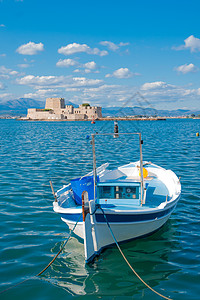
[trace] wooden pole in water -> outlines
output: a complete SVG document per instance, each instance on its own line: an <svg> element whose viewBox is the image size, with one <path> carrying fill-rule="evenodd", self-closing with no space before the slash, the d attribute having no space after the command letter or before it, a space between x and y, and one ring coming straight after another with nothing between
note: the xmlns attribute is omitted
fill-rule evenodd
<svg viewBox="0 0 200 300"><path fill-rule="evenodd" d="M54 189L51 181L50 180L50 184L53 195L55 199L55 202L58 202L56 195L54 191Z"/></svg>

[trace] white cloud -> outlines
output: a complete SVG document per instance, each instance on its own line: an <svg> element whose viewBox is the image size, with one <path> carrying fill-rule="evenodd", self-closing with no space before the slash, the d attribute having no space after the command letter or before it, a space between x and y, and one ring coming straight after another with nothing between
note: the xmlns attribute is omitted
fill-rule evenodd
<svg viewBox="0 0 200 300"><path fill-rule="evenodd" d="M93 86L97 86L102 83L102 80L94 79L88 79L84 77L80 77L60 76L38 76L28 75L17 79L16 82L21 85L26 85L31 86L37 89L43 88L51 86L58 87L66 88L67 87L76 87Z"/></svg>
<svg viewBox="0 0 200 300"><path fill-rule="evenodd" d="M4 24L0 24L0 27L5 27L5 25Z"/></svg>
<svg viewBox="0 0 200 300"><path fill-rule="evenodd" d="M102 44L100 45L107 46L110 50L115 51L120 48L119 47L119 46L113 43L114 42L107 41L103 41L99 43Z"/></svg>
<svg viewBox="0 0 200 300"><path fill-rule="evenodd" d="M0 94L0 98L2 101L3 102L11 99L13 96L11 93L2 93L4 94Z"/></svg>
<svg viewBox="0 0 200 300"><path fill-rule="evenodd" d="M101 51L97 48L91 48L87 45L85 44L81 44L73 43L71 44L66 45L68 46L64 46L59 49L58 48L58 53L66 55L71 55L77 53L83 53L92 54L96 55L103 56L107 55L109 53L106 51Z"/></svg>
<svg viewBox="0 0 200 300"><path fill-rule="evenodd" d="M60 84L64 81L63 80L64 76L40 76L29 75L25 76L16 80L17 83L21 85L38 86L44 86Z"/></svg>
<svg viewBox="0 0 200 300"><path fill-rule="evenodd" d="M153 105L162 105L161 103L165 104L166 109L170 106L170 102L172 106L177 108L181 103L181 107L183 107L183 103L188 103L188 101L192 101L194 103L199 101L198 96L200 96L198 93L198 89L188 89L188 87L181 86L177 86L160 81L156 82L148 83L146 83L141 86L141 91L143 96Z"/></svg>
<svg viewBox="0 0 200 300"><path fill-rule="evenodd" d="M11 77L9 75L5 74L0 74L0 78L5 79L9 79Z"/></svg>
<svg viewBox="0 0 200 300"><path fill-rule="evenodd" d="M94 61L88 62L84 64L82 64L72 59L66 59L62 60L59 60L56 64L57 67L62 67L79 66L77 67L86 69L84 71L85 73L96 72L96 71L98 68L97 64ZM79 72L84 72L80 69L76 69L72 72L78 73Z"/></svg>
<svg viewBox="0 0 200 300"><path fill-rule="evenodd" d="M133 76L134 74L127 68L121 68L115 71L111 74L108 74L105 76L106 78L111 77L122 78L129 78Z"/></svg>
<svg viewBox="0 0 200 300"><path fill-rule="evenodd" d="M93 61L87 63L85 63L84 66L86 69L95 70L97 69L97 64Z"/></svg>
<svg viewBox="0 0 200 300"><path fill-rule="evenodd" d="M14 76L18 74L18 72L13 70L13 72L12 70L9 74Z"/></svg>
<svg viewBox="0 0 200 300"><path fill-rule="evenodd" d="M60 59L56 64L57 67L67 67L74 66L79 64L78 62L72 59L66 59L62 60Z"/></svg>
<svg viewBox="0 0 200 300"><path fill-rule="evenodd" d="M175 70L181 73L186 74L190 72L194 72L198 71L198 69L194 64L190 63L191 64L186 64L176 67Z"/></svg>
<svg viewBox="0 0 200 300"><path fill-rule="evenodd" d="M81 72L81 70L80 69L76 69L72 72L77 73Z"/></svg>
<svg viewBox="0 0 200 300"><path fill-rule="evenodd" d="M120 47L125 46L127 46L131 44L129 42L125 43L121 42L119 44Z"/></svg>
<svg viewBox="0 0 200 300"><path fill-rule="evenodd" d="M41 43L35 44L37 43L31 42L29 42L29 43L21 45L21 46L17 48L16 52L20 53L18 54L27 55L35 55L44 50L44 45Z"/></svg>
<svg viewBox="0 0 200 300"><path fill-rule="evenodd" d="M195 37L192 35L190 36L186 39L184 41L185 44L178 47L174 47L171 49L178 50L190 49L191 52L196 52L200 51L200 39Z"/></svg>
<svg viewBox="0 0 200 300"><path fill-rule="evenodd" d="M129 43L125 43L121 42L118 44L112 43L114 42L106 41L101 41L100 44L109 48L110 50L115 51L119 49L120 47L129 45Z"/></svg>
<svg viewBox="0 0 200 300"><path fill-rule="evenodd" d="M0 57L6 57L6 54L4 53L2 54L0 54Z"/></svg>
<svg viewBox="0 0 200 300"><path fill-rule="evenodd" d="M79 88L66 88L65 91L68 92L76 92L82 90Z"/></svg>
<svg viewBox="0 0 200 300"><path fill-rule="evenodd" d="M72 77L72 82L69 82L68 86L73 87L82 87L93 86L97 86L102 83L102 80L94 79L88 79L84 77L74 77L73 79Z"/></svg>
<svg viewBox="0 0 200 300"><path fill-rule="evenodd" d="M91 73L91 72L95 73L99 73L99 69L98 71L99 68L97 64L93 61L83 64L83 66L81 67L85 68L84 72L87 73Z"/></svg>
<svg viewBox="0 0 200 300"><path fill-rule="evenodd" d="M38 89L36 92L32 93L27 93L22 96L25 98L36 98L43 99L47 97L56 97L58 96L60 91L57 89Z"/></svg>
<svg viewBox="0 0 200 300"><path fill-rule="evenodd" d="M84 102L90 102L91 104L103 106L103 107L110 106L120 106L122 105L121 101L123 100L121 99L126 99L134 94L136 88L117 85L107 85L102 82L99 86L93 86L80 88L66 89L67 92L74 92L74 96L71 99L72 102L75 102L76 99L77 104L80 100ZM76 97L78 97L78 101L77 99Z"/></svg>
<svg viewBox="0 0 200 300"><path fill-rule="evenodd" d="M146 83L141 86L141 90L147 90L158 89L168 87L170 87L168 86L172 87L172 84L171 86L167 84L165 83L167 82L158 81L156 82Z"/></svg>
<svg viewBox="0 0 200 300"><path fill-rule="evenodd" d="M92 72L91 69L86 69L83 71L87 74L91 73Z"/></svg>
<svg viewBox="0 0 200 300"><path fill-rule="evenodd" d="M5 66L0 66L0 74L5 75L12 75L13 76L18 75L18 72L14 70L6 68Z"/></svg>
<svg viewBox="0 0 200 300"><path fill-rule="evenodd" d="M155 107L167 105L174 107L182 107L189 101L199 101L200 97L200 89L193 89L187 85L187 87L177 86L162 81L148 82L144 83L141 87L121 85L106 85L102 80L96 79L87 79L84 75L79 77L74 74L74 76L41 76L27 75L17 79L16 81L18 84L26 86L28 92L23 96L38 99L43 99L47 97L64 97L75 103L88 102L92 104L104 106L120 106L134 95L138 91ZM79 71L88 70L95 71L97 67L96 61L89 61L84 64L80 64ZM117 73L118 78L122 78L129 72L125 72L121 72ZM137 99L133 105L138 105ZM30 88L34 89L31 92Z"/></svg>
<svg viewBox="0 0 200 300"><path fill-rule="evenodd" d="M27 64L18 64L18 67L23 68L27 68L31 65Z"/></svg>
<svg viewBox="0 0 200 300"><path fill-rule="evenodd" d="M3 83L1 81L0 84L0 90L6 89L5 88L5 87Z"/></svg>

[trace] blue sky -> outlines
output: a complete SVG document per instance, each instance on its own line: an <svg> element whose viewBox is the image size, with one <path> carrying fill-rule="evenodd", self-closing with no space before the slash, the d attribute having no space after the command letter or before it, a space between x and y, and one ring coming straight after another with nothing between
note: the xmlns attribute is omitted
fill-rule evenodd
<svg viewBox="0 0 200 300"><path fill-rule="evenodd" d="M78 104L88 101L91 105L112 106L120 106L138 92L157 109L175 109L179 108L200 109L200 20L199 16L200 6L200 1L141 1L115 1L111 0L91 1L75 1L59 0L55 1L37 0L0 0L0 102L25 97L43 101L48 97L61 97ZM138 101L134 98L132 105L138 105Z"/></svg>

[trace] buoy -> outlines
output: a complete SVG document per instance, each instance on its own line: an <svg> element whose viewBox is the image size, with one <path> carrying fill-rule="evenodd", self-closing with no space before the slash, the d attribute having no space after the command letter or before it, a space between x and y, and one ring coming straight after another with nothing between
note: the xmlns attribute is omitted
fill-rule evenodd
<svg viewBox="0 0 200 300"><path fill-rule="evenodd" d="M148 175L148 172L146 168L143 168L143 176L145 179ZM141 173L139 168L139 176L141 176Z"/></svg>
<svg viewBox="0 0 200 300"><path fill-rule="evenodd" d="M199 137L199 132L198 133L197 131L196 136Z"/></svg>

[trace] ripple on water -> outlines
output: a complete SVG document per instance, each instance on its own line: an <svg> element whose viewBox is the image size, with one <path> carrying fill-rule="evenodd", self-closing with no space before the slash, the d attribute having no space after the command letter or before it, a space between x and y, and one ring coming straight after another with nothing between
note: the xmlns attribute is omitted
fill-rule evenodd
<svg viewBox="0 0 200 300"><path fill-rule="evenodd" d="M93 132L94 128L89 122L20 122L13 120L0 120L1 141L0 164L0 213L1 217L0 228L1 232L0 243L0 282L1 290L21 280L26 279L42 270L59 250L69 233L67 227L53 211L52 206L53 199L49 185L49 180L53 181L55 190L75 177L83 175L92 169L92 152L90 143L84 136ZM200 155L200 139L195 137L195 133L200 130L200 120L169 120L165 122L119 122L120 131L141 131L144 139L144 159L173 170L181 178L182 190L182 197L175 211L165 226L154 234L146 238L130 242L122 245L122 249L132 265L145 281L158 291L174 299L199 299L200 289L199 283L200 265L199 219L200 189L199 183ZM126 297L132 299L155 299L155 295L146 289L131 272L115 247L106 250L89 265L84 264L84 246L80 240L73 236L60 255L49 269L42 276L43 280L32 280L2 295L7 300L15 298L26 299L54 299L58 297L72 298L73 296L109 299ZM102 139L98 137L96 145L98 166L108 161L112 167L138 160L138 142L129 138L114 139L106 137ZM113 122L97 122L94 130L113 131Z"/></svg>

